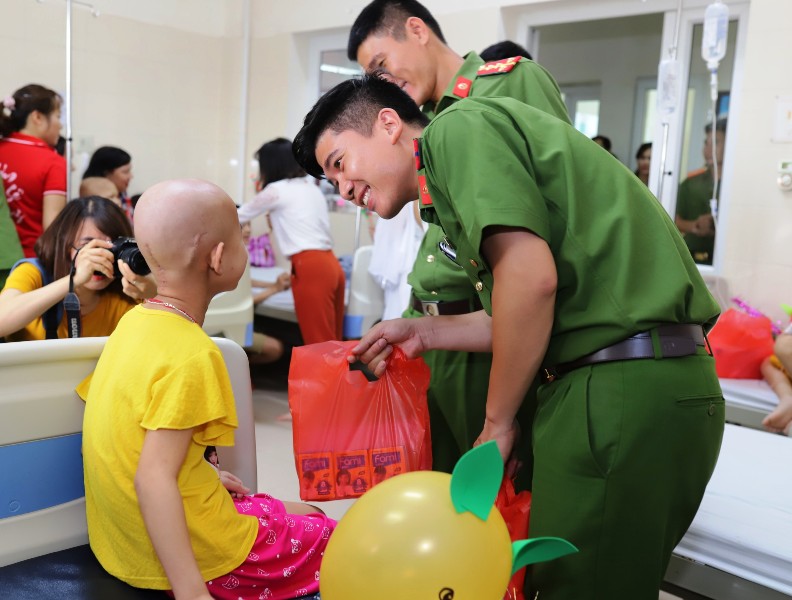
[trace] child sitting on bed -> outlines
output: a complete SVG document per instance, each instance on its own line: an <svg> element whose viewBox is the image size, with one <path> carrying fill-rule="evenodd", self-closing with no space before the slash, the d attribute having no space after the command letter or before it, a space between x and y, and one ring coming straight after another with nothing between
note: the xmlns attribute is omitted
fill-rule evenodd
<svg viewBox="0 0 792 600"><path fill-rule="evenodd" d="M792 324L776 337L774 348L774 354L764 361L761 366L761 370L764 377L779 398L779 406L763 420L763 426L770 431L789 434L792 427L792 381L791 377L792 371Z"/></svg>
<svg viewBox="0 0 792 600"><path fill-rule="evenodd" d="M141 250L158 283L158 295L129 311L109 338L92 377L77 389L86 402L83 443L86 506L90 546L104 568L111 574L135 587L170 590L176 598L291 599L317 593L320 561L335 522L306 504L284 503L266 494L254 495L234 476L216 469L203 458L207 445L232 445L237 421L232 390L221 352L201 328L211 298L217 293L234 289L246 268L247 256L233 202L219 187L204 181L182 180L159 183L144 193L135 212L135 234Z"/></svg>

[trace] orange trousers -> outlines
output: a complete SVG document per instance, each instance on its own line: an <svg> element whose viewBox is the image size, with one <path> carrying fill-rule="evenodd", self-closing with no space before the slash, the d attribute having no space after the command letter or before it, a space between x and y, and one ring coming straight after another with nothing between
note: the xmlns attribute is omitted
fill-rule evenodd
<svg viewBox="0 0 792 600"><path fill-rule="evenodd" d="M292 270L291 282L297 319L304 344L309 344L342 339L344 311L345 285L345 276L338 260L331 251L307 250L291 256Z"/></svg>

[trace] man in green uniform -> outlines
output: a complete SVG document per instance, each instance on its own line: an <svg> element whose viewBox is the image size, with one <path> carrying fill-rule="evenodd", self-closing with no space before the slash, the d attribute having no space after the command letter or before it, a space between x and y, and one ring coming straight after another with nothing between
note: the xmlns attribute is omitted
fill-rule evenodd
<svg viewBox="0 0 792 600"><path fill-rule="evenodd" d="M675 221L696 263L712 265L715 235L715 226L710 203L710 199L719 197L720 179L722 173L723 157L725 143L726 119L721 119L716 122L715 133L715 147L712 143L712 124L708 123L705 128L705 138L703 153L706 167L699 172L689 175L687 179L680 184L677 197ZM715 164L717 165L718 183L714 185Z"/></svg>
<svg viewBox="0 0 792 600"><path fill-rule="evenodd" d="M442 225L468 278L480 294L484 310L470 314L384 321L367 333L349 357L367 362L377 376L385 371L387 356L396 342L410 357L437 348L493 352L484 426L477 441L495 440L505 460L510 454L518 434L514 417L534 377L543 372L534 427L534 468L531 536L561 536L578 546L579 554L534 566L530 583L543 600L655 599L672 551L690 524L715 464L723 431L724 405L713 361L706 351L703 329L711 327L719 312L674 224L644 185L623 165L569 125L523 103L505 98L460 100L429 124L405 94L387 82L372 77L344 82L325 95L309 113L293 147L298 160L314 177L323 174L350 200L389 219L419 192L424 218Z"/></svg>
<svg viewBox="0 0 792 600"><path fill-rule="evenodd" d="M2 180L0 180L0 291L5 284L6 279L11 269L16 262L24 257L14 223L11 217L9 208L4 191Z"/></svg>
<svg viewBox="0 0 792 600"><path fill-rule="evenodd" d="M568 122L569 118L556 82L539 64L517 57L486 64L472 51L463 58L448 47L438 23L425 7L414 0L375 0L363 9L351 28L347 55L366 70L398 84L408 94L430 119L463 98L504 96L515 98ZM451 472L461 455L472 447L484 421L484 409L491 359L490 354L444 351L427 352L424 357L432 372L428 396L432 432L433 466L435 470ZM482 308L478 294L468 280L462 268L445 254L449 251L443 244L444 234L441 228L430 222L408 281L413 291L411 304L404 313L405 317L463 314ZM528 402L519 417L526 434L517 453L524 467L518 474L518 489L531 488L530 430L534 402Z"/></svg>

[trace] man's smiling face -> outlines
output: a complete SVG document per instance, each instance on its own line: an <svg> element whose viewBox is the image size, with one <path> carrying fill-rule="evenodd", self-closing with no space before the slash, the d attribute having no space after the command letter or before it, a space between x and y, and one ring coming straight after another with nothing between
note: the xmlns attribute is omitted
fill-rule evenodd
<svg viewBox="0 0 792 600"><path fill-rule="evenodd" d="M315 155L328 180L337 185L341 196L357 205L362 206L384 218L391 218L398 214L405 204L417 197L417 177L411 152L405 146L399 134L386 124L378 121L368 137L352 129L336 133L329 129L325 130L317 140Z"/></svg>

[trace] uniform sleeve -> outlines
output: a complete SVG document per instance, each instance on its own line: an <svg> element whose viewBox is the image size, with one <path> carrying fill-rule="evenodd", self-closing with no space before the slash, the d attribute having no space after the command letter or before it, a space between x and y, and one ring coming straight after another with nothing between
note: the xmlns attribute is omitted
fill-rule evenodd
<svg viewBox="0 0 792 600"><path fill-rule="evenodd" d="M26 263L21 263L19 266L12 270L7 279L4 289L14 289L19 291L25 293L41 288L43 284L41 274L34 264Z"/></svg>
<svg viewBox="0 0 792 600"><path fill-rule="evenodd" d="M247 222L271 209L279 199L277 193L271 186L267 186L260 192L249 202L242 205L238 210L238 216L241 224Z"/></svg>
<svg viewBox="0 0 792 600"><path fill-rule="evenodd" d="M206 349L193 356L185 363L173 369L152 386L152 397L140 425L147 430L166 429L196 429L192 440L201 445L233 445L234 430L238 424L232 388L221 352L215 349Z"/></svg>
<svg viewBox="0 0 792 600"><path fill-rule="evenodd" d="M676 215L685 220L695 220L699 215L697 214L693 214L695 211L692 205L691 189L692 187L690 177L680 184L678 191L675 211Z"/></svg>
<svg viewBox="0 0 792 600"><path fill-rule="evenodd" d="M430 179L449 200L450 208L473 249L479 252L483 232L486 227L500 225L521 227L529 230L549 242L549 213L535 180L526 141L516 130L513 122L505 116L489 110L457 110L450 113L440 115L426 131L426 144L432 150L426 160L426 169ZM438 205L438 212L444 209Z"/></svg>
<svg viewBox="0 0 792 600"><path fill-rule="evenodd" d="M50 169L48 170L44 184L44 195L51 194L57 194L66 195L67 180L66 173L66 162L63 157L56 155L53 160Z"/></svg>

